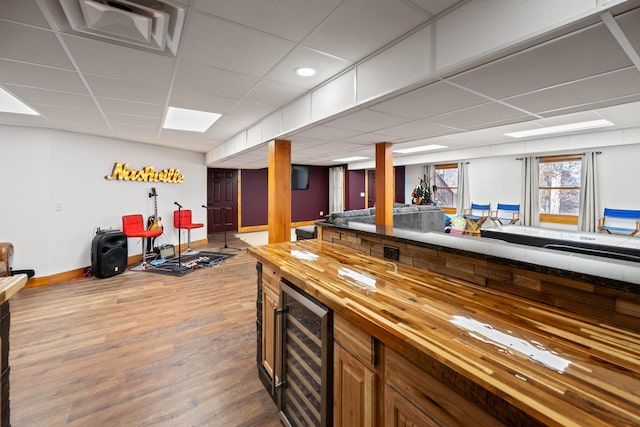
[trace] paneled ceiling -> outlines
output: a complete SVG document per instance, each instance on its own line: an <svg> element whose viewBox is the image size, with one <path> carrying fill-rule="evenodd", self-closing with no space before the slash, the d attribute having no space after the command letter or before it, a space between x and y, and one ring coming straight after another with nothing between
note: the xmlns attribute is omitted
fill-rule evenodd
<svg viewBox="0 0 640 427"><path fill-rule="evenodd" d="M65 19L59 0L0 0L0 85L39 112L40 117L0 113L0 124L60 129L206 153L329 79L465 1L449 0L243 0L176 0L186 10L185 20L177 55L140 48L77 33ZM301 164L332 165L333 159L357 155L373 158L374 144L386 140L399 147L438 143L456 149L507 142L504 133L530 127L606 118L621 128L640 125L640 70L603 22L595 19L516 51L464 70L459 70L281 136L292 141L292 162ZM222 117L203 134L165 130L160 127L169 106L222 113ZM640 10L631 5L616 14L616 21L634 51L640 53ZM266 147L261 145L218 162L215 167L257 168L266 166ZM312 66L319 72L309 79L295 75L295 67Z"/></svg>

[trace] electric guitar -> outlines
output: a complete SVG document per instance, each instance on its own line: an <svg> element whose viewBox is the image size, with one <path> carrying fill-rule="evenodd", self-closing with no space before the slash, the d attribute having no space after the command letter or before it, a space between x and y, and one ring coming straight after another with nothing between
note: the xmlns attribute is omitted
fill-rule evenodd
<svg viewBox="0 0 640 427"><path fill-rule="evenodd" d="M148 230L153 230L164 229L160 222L161 218L158 217L157 200L157 194L154 186L149 194L150 199L152 196L154 199L154 214L149 217L147 223Z"/></svg>
<svg viewBox="0 0 640 427"><path fill-rule="evenodd" d="M157 194L154 186L148 196L154 198L154 214L148 217L147 226L147 230L158 230L158 229L162 230L163 228L160 221L162 219L158 216L157 203ZM154 246L156 238L147 239L147 251L150 252Z"/></svg>

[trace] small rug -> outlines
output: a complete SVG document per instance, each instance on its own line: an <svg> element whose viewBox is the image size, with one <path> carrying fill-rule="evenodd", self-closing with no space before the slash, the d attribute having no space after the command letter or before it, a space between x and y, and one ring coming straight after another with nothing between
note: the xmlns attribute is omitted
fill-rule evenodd
<svg viewBox="0 0 640 427"><path fill-rule="evenodd" d="M209 268L220 264L227 258L234 256L236 254L230 254L218 252L213 252L201 251L194 254L183 254L179 263L178 258L161 260L160 259L148 261L145 269L140 271L175 276L182 276L202 268Z"/></svg>

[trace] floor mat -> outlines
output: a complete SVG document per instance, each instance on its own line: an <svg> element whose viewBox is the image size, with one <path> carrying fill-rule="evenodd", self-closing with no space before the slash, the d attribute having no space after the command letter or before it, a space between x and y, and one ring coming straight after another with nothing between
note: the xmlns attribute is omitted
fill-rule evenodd
<svg viewBox="0 0 640 427"><path fill-rule="evenodd" d="M182 276L202 268L208 268L222 263L226 258L236 255L218 252L213 252L201 251L194 254L183 254L179 262L177 257L174 259L160 259L148 261L145 269L136 271L143 271L152 273L176 276Z"/></svg>

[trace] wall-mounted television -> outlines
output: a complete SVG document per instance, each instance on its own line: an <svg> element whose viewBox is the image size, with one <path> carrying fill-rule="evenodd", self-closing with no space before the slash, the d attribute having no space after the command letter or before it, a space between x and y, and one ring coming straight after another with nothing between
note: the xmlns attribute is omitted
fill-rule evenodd
<svg viewBox="0 0 640 427"><path fill-rule="evenodd" d="M291 170L291 190L304 190L309 188L309 167L302 165L292 165Z"/></svg>

